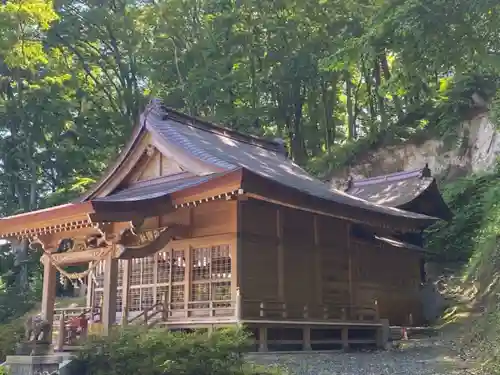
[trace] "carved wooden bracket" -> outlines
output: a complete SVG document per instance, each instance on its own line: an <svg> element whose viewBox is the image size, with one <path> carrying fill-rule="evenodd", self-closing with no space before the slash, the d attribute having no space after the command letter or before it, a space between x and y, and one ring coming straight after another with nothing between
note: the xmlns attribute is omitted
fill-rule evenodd
<svg viewBox="0 0 500 375"><path fill-rule="evenodd" d="M186 237L191 229L187 226L181 225L174 225L162 230L149 231L140 233L133 237L135 241L131 241L126 244L118 244L118 258L123 259L142 258L153 254L159 251L163 248L175 237Z"/></svg>

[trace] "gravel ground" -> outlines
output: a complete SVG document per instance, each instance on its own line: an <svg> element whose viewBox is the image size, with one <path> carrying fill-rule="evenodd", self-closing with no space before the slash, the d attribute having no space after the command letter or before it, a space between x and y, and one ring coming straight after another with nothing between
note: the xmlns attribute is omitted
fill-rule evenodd
<svg viewBox="0 0 500 375"><path fill-rule="evenodd" d="M321 353L271 354L252 354L248 359L252 362L263 365L276 365L287 368L290 375L467 375L474 374L467 363L458 356L453 349L453 343L437 338L428 338L405 342L400 347L385 351L340 353L342 352Z"/></svg>

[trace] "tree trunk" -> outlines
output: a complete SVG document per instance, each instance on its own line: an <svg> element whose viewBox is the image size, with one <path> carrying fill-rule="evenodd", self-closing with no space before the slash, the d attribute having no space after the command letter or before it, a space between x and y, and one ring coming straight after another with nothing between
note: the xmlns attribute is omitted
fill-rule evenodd
<svg viewBox="0 0 500 375"><path fill-rule="evenodd" d="M386 112L385 103L385 99L381 96L379 91L381 84L380 63L377 57L374 64L374 74L376 87L375 88L375 92L378 102L379 112L381 119L381 128L386 129L388 125L388 117Z"/></svg>
<svg viewBox="0 0 500 375"><path fill-rule="evenodd" d="M344 74L346 85L346 92L347 104L346 102L347 110L347 139L351 140L356 138L356 131L354 121L353 95L353 86L350 73L347 70Z"/></svg>
<svg viewBox="0 0 500 375"><path fill-rule="evenodd" d="M389 68L386 53L385 55L385 52L380 54L380 59L385 81L389 81L391 77L391 74ZM403 114L401 102L400 98L395 94L393 94L393 99L397 115L399 119L401 118Z"/></svg>
<svg viewBox="0 0 500 375"><path fill-rule="evenodd" d="M325 139L326 149L329 150L334 145L336 138L336 127L334 115L336 106L336 91L338 83L338 79L335 74L331 83L331 91L328 90L328 83L322 79L321 85L322 93L322 102L324 114L325 130Z"/></svg>
<svg viewBox="0 0 500 375"><path fill-rule="evenodd" d="M368 100L369 109L371 121L369 131L372 135L376 130L377 116L374 102L373 98L372 81L373 78L368 69L366 69L365 61L362 59L362 67L363 73L365 80L367 94Z"/></svg>
<svg viewBox="0 0 500 375"><path fill-rule="evenodd" d="M293 106L294 113L293 116L293 136L291 144L292 148L292 154L295 161L300 164L304 163L307 159L307 155L304 138L303 139L302 123L303 113L304 93L305 89L299 88L298 94L295 98L295 102Z"/></svg>

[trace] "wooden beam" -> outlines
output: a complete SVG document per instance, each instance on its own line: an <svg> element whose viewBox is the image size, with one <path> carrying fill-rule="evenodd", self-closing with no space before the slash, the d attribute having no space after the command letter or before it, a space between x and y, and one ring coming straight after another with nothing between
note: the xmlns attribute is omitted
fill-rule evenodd
<svg viewBox="0 0 500 375"><path fill-rule="evenodd" d="M103 259L107 254L112 253L116 259L116 249L111 249L109 246L96 249L81 251L68 252L60 253L52 253L50 257L54 263L60 266L73 265L88 263L96 260ZM43 260L49 257L47 254L43 254L41 259Z"/></svg>

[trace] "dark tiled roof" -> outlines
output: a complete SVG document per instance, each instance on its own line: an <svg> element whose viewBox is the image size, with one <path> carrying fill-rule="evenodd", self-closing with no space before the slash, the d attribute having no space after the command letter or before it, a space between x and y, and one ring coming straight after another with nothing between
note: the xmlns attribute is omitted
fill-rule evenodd
<svg viewBox="0 0 500 375"><path fill-rule="evenodd" d="M326 184L310 175L287 157L283 152L279 152L276 145L265 141L259 142L253 137L246 138L238 133L238 136L210 124L204 123L198 123L196 119L191 118L155 104L142 115L141 120L152 135L167 143L179 147L198 159L220 169L227 171L240 168L244 168L257 174L308 194L314 196L346 205L395 216L430 220L428 216L405 211L390 207L386 207L374 204L331 188Z"/></svg>
<svg viewBox="0 0 500 375"><path fill-rule="evenodd" d="M423 177L422 169L406 172L399 172L387 175L371 178L350 181L345 193L364 199L373 203L390 207L400 207L413 200L425 191L434 181L434 177Z"/></svg>
<svg viewBox="0 0 500 375"><path fill-rule="evenodd" d="M182 178L171 181L160 178L142 183L138 183L105 197L93 199L95 201L116 202L149 200L150 199L162 197L184 189L190 187L196 186L208 181L220 175L219 173L206 176L198 176Z"/></svg>
<svg viewBox="0 0 500 375"><path fill-rule="evenodd" d="M400 208L408 210L413 202L420 200L427 200L429 203L422 213L434 216L447 220L451 218L452 214L442 197L439 191L435 178L431 176L430 171L427 166L425 168L409 171L395 173L371 178L348 181L348 186L345 192L351 195L379 205Z"/></svg>

